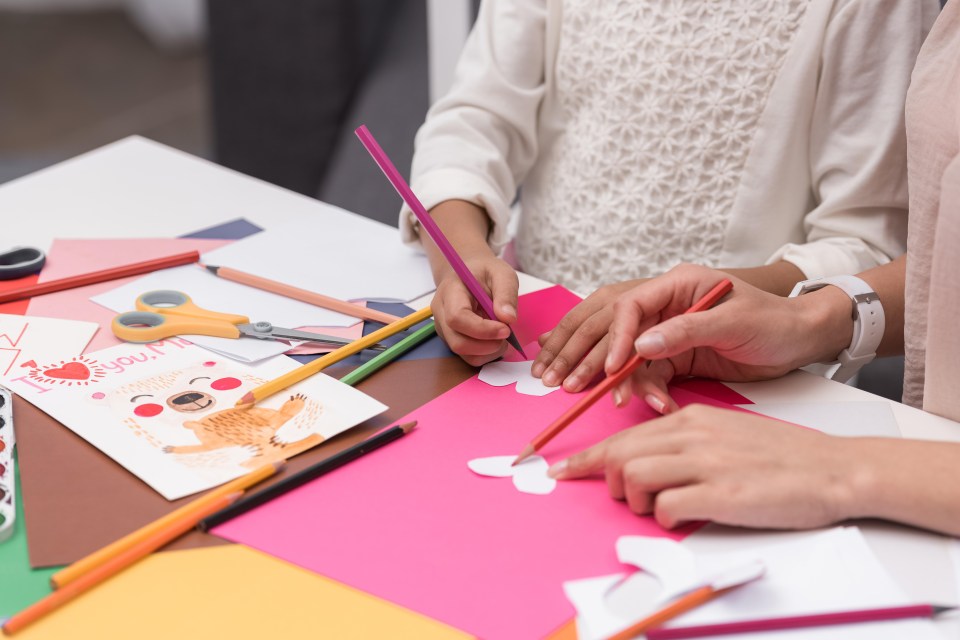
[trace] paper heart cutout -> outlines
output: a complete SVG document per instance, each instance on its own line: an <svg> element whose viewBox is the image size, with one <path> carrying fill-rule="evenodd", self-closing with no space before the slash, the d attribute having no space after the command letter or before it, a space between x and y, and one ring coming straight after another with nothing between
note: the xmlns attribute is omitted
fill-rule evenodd
<svg viewBox="0 0 960 640"><path fill-rule="evenodd" d="M43 374L51 378L74 380L84 380L90 377L90 371L87 366L79 362L69 362L58 368L53 368L44 370Z"/></svg>
<svg viewBox="0 0 960 640"><path fill-rule="evenodd" d="M512 477L513 483L517 490L524 493L539 495L545 495L551 493L556 487L557 481L546 474L549 466L544 458L540 456L531 456L516 466L511 466L517 456L495 456L471 460L466 464L474 473L489 477Z"/></svg>
<svg viewBox="0 0 960 640"><path fill-rule="evenodd" d="M532 361L520 361L510 362L502 360L484 365L479 374L479 380L493 386L506 386L516 383L516 391L521 394L535 396L544 396L557 390L561 387L547 387L539 378L535 378L530 372Z"/></svg>

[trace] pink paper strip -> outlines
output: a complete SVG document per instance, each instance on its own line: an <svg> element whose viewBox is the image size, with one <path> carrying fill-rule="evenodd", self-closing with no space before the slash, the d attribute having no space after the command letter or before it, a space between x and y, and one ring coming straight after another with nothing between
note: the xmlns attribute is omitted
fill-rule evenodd
<svg viewBox="0 0 960 640"><path fill-rule="evenodd" d="M515 453L540 429L579 398L561 391L542 397L520 395L511 387L491 387L474 377L408 416L420 422L411 435L216 529L215 534L256 548L487 639L541 637L575 615L561 589L562 581L620 571L613 544L621 534L660 535L680 539L692 530L663 531L651 518L633 516L624 504L610 499L602 478L562 483L547 497L518 493L509 479L482 478L469 470L466 462L474 458ZM553 463L622 429L655 417L651 410L637 402L622 411L601 400L541 453ZM564 290L556 288L521 298L520 316L527 336L551 328L573 301ZM680 388L674 396L681 405L696 402L724 404Z"/></svg>

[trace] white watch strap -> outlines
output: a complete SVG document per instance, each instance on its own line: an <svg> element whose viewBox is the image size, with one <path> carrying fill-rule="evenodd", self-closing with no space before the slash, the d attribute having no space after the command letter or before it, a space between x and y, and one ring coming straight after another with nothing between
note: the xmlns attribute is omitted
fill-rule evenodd
<svg viewBox="0 0 960 640"><path fill-rule="evenodd" d="M789 296L793 297L831 285L841 288L851 299L853 304L853 336L850 346L839 353L837 362L811 366L816 368L816 372L839 382L846 382L865 364L873 359L884 334L885 324L884 312L878 296L866 282L856 276L834 276L799 282Z"/></svg>

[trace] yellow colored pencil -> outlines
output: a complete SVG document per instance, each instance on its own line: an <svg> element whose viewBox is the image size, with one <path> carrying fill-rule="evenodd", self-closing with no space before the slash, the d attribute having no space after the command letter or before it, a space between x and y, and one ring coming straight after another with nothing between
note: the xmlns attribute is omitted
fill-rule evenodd
<svg viewBox="0 0 960 640"><path fill-rule="evenodd" d="M432 311L428 306L392 323L311 362L280 376L257 387L243 396L236 404L237 407L248 407L299 382L333 364L342 360L382 340L408 328L432 316Z"/></svg>
<svg viewBox="0 0 960 640"><path fill-rule="evenodd" d="M55 590L61 588L125 551L168 525L203 509L223 496L242 491L273 475L285 464L281 462L265 465L243 476L221 486L106 546L80 559L51 576L50 583Z"/></svg>
<svg viewBox="0 0 960 640"><path fill-rule="evenodd" d="M113 576L195 527L198 522L235 502L243 493L234 492L207 503L203 509L193 511L159 529L72 582L67 586L55 591L11 617L1 626L6 636L14 634Z"/></svg>

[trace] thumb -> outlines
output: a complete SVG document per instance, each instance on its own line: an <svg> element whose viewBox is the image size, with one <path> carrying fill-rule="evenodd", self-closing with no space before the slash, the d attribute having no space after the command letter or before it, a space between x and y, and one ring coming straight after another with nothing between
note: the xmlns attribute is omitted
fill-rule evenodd
<svg viewBox="0 0 960 640"><path fill-rule="evenodd" d="M553 478L562 480L582 478L596 474L602 471L605 465L607 445L607 441L603 441L550 467L547 474Z"/></svg>
<svg viewBox="0 0 960 640"><path fill-rule="evenodd" d="M634 345L637 353L648 359L664 359L700 347L718 347L723 342L733 337L732 330L722 321L727 313L727 309L718 308L693 314L686 314L673 317L647 330L637 338Z"/></svg>
<svg viewBox="0 0 960 640"><path fill-rule="evenodd" d="M511 324L517 320L517 311L519 283L517 274L511 267L500 260L495 267L489 271L489 283L495 311L497 319L507 324Z"/></svg>

